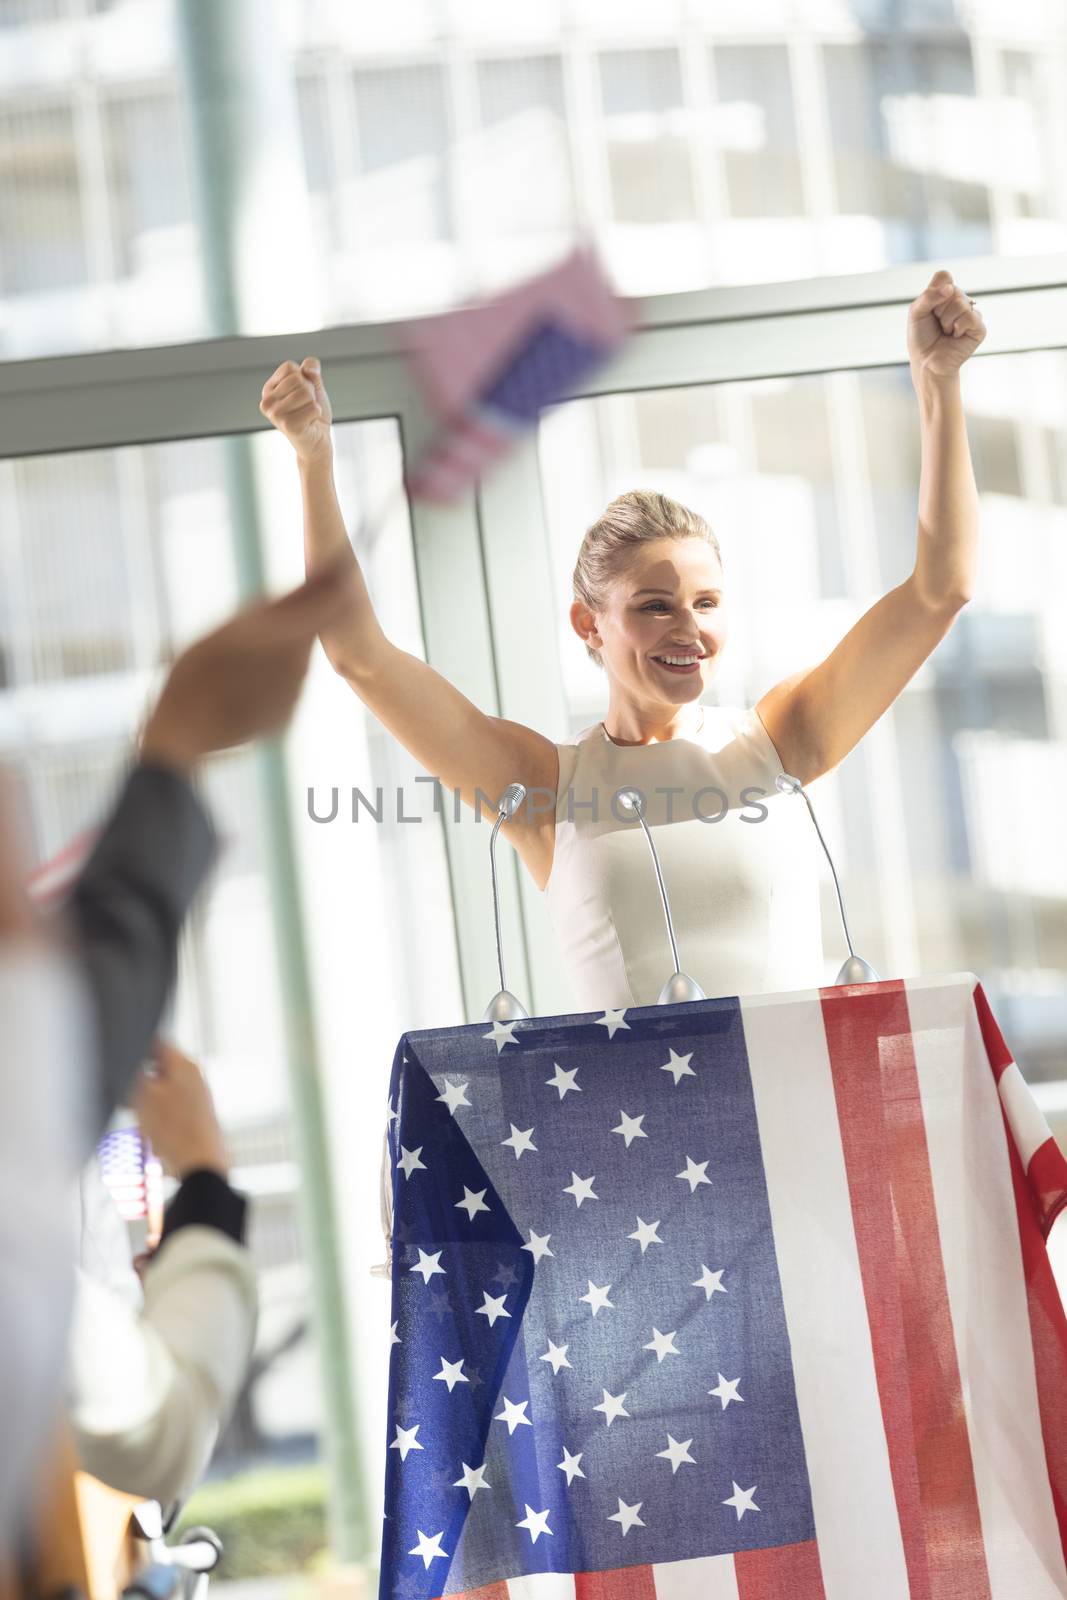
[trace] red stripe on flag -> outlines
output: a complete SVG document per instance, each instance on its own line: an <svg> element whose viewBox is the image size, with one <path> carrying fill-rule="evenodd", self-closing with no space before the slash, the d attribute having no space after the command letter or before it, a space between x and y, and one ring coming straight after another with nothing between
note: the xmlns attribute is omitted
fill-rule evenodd
<svg viewBox="0 0 1067 1600"><path fill-rule="evenodd" d="M1067 1323L1042 1234L1041 1217L1035 1209L1035 1198L1002 1106L1015 1198L1033 1349L1039 1412L1050 1488L1064 1554L1067 1559L1067 1411L1063 1405L1067 1391Z"/></svg>
<svg viewBox="0 0 1067 1600"><path fill-rule="evenodd" d="M1042 1235L1047 1239L1053 1223L1067 1202L1067 1161L1052 1135L1032 1155L1026 1172L1030 1190L1038 1210L1038 1217Z"/></svg>
<svg viewBox="0 0 1067 1600"><path fill-rule="evenodd" d="M998 1082L1005 1068L1012 1063L1013 1058L990 1007L981 983L977 983L973 992L973 999L985 1048L994 1074L994 1079Z"/></svg>
<svg viewBox="0 0 1067 1600"><path fill-rule="evenodd" d="M652 1566L645 1565L626 1568L574 1574L575 1600L657 1600Z"/></svg>
<svg viewBox="0 0 1067 1600"><path fill-rule="evenodd" d="M734 1565L739 1600L826 1600L817 1543L812 1540L790 1545L735 1553Z"/></svg>
<svg viewBox="0 0 1067 1600"><path fill-rule="evenodd" d="M945 1276L904 983L887 981L860 993L857 986L820 991L876 1376L912 1600L983 1600L991 1594Z"/></svg>

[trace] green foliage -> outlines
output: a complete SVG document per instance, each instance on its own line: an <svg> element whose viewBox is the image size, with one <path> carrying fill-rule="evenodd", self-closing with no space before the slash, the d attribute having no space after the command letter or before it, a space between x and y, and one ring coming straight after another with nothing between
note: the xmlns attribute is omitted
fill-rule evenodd
<svg viewBox="0 0 1067 1600"><path fill-rule="evenodd" d="M259 1470L203 1485L191 1497L178 1524L178 1532L199 1524L211 1529L221 1539L224 1554L214 1575L219 1580L319 1571L328 1553L326 1472L321 1465L314 1465Z"/></svg>

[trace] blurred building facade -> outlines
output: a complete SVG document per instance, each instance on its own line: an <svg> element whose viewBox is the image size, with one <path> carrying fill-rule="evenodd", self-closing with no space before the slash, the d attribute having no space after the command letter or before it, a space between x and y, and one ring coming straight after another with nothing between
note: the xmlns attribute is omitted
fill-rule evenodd
<svg viewBox="0 0 1067 1600"><path fill-rule="evenodd" d="M594 237L619 289L630 296L868 271L893 264L1067 251L1067 104L1067 18L1052 0L780 0L757 8L720 0L551 0L521 8L474 0L395 0L385 8L296 0L278 8L297 100L324 326L431 313L549 265L583 232ZM969 384L968 428L982 500L981 590L888 716L890 778L862 746L820 788L827 831L847 877L858 946L884 971L977 971L1031 1079L1067 1076L1067 877L1056 797L1067 774L1067 357L1056 351L997 359ZM903 580L913 556L919 434L907 367L612 396L559 408L541 428L545 507L562 619L579 536L608 496L641 481L708 511L750 608L716 690L721 699L753 701L779 676L826 653L859 613L856 597ZM168 0L0 0L0 358L8 361L204 339L208 326L173 9ZM236 603L237 587L217 440L55 457L0 459L0 748L24 776L42 860L91 823L113 788L161 661ZM267 1336L280 1344L306 1305L264 851L249 757L214 762L205 780L230 846L186 943L175 1024L208 1062L244 1179L258 1196L253 1246L272 1284ZM338 475L345 509L400 472L396 430L375 421L338 428ZM413 927L447 942L447 905L426 925L426 895L395 870L410 837L383 831L374 866L396 899L383 936L402 970ZM394 596L399 634L421 652L416 571L404 531L362 554ZM319 1426L313 1386L292 1349L293 1382L263 1386L262 1433L291 1441ZM560 650L572 728L602 711L596 671L561 627ZM381 732L363 723L358 748L387 788L408 772ZM396 1001L412 1027L446 1019L414 991ZM829 982L841 957L829 884L825 909ZM446 973L436 998L457 992Z"/></svg>

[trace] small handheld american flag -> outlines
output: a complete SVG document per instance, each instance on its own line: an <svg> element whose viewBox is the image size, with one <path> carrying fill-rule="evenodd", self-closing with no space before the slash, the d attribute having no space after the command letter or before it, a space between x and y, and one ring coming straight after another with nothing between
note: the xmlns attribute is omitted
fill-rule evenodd
<svg viewBox="0 0 1067 1600"><path fill-rule="evenodd" d="M559 401L621 346L629 330L625 306L608 283L590 249L581 246L556 267L491 300L410 327L409 350L424 396L439 419L439 432L408 473L407 486L412 498L441 503L452 502L510 449L520 435L534 426L542 409Z"/></svg>
<svg viewBox="0 0 1067 1600"><path fill-rule="evenodd" d="M162 1206L162 1169L148 1142L135 1124L113 1126L98 1143L97 1152L102 1179L124 1221L132 1223L145 1219L149 1245L157 1241L160 1230Z"/></svg>

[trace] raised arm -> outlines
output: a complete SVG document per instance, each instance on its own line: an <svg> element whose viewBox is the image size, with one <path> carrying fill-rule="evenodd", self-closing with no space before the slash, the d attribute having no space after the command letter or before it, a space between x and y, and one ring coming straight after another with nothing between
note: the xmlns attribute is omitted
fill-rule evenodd
<svg viewBox="0 0 1067 1600"><path fill-rule="evenodd" d="M347 613L320 636L329 661L374 715L393 734L423 768L474 807L479 790L493 805L510 782L554 791L558 777L558 754L551 740L524 725L484 713L436 670L391 642L381 628L344 523L334 481L330 405L317 364L308 357L299 368L292 361L281 364L264 387L259 409L292 443L297 456L303 500L305 560L309 574L347 554L356 575L353 603ZM550 860L553 814L542 797L531 818L528 801L516 815L517 834L513 842L538 882L546 849Z"/></svg>
<svg viewBox="0 0 1067 1600"><path fill-rule="evenodd" d="M940 268L909 308L908 350L921 424L922 465L915 565L908 577L876 602L855 624L824 661L777 684L756 706L786 770L806 783L838 765L885 712L949 630L956 615L971 597L976 577L978 550L978 502L960 389L959 369L987 335L981 315L955 286L948 271Z"/></svg>

